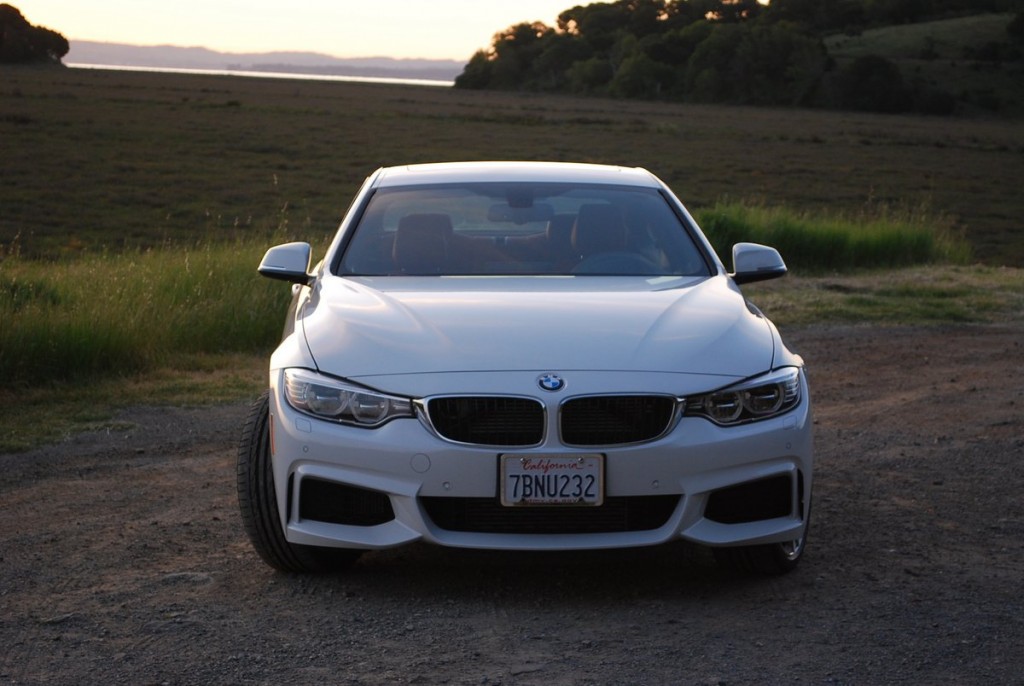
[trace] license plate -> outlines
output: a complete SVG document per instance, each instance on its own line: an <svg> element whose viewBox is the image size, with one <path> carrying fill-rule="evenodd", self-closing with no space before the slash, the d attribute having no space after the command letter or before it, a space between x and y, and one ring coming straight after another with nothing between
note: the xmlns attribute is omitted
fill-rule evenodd
<svg viewBox="0 0 1024 686"><path fill-rule="evenodd" d="M505 506L598 506L602 504L604 495L604 460L601 454L584 454L580 455L500 455L501 503Z"/></svg>

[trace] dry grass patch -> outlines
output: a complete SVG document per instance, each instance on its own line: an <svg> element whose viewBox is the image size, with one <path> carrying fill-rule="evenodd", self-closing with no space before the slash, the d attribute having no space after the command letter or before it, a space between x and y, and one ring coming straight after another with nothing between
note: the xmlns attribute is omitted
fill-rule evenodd
<svg viewBox="0 0 1024 686"><path fill-rule="evenodd" d="M1018 322L1024 319L1024 269L972 266L928 266L869 273L807 277L791 275L783 279L744 287L745 294L777 324L783 327L827 323L865 323L881 325L931 325L957 323L989 323Z"/></svg>

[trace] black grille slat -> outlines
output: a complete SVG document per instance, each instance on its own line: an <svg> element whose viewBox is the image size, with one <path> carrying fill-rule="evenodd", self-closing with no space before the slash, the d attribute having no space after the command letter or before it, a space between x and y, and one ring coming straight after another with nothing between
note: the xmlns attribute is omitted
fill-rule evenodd
<svg viewBox="0 0 1024 686"><path fill-rule="evenodd" d="M658 396L590 396L569 400L563 405L561 413L561 437L564 444L582 446L596 446L635 443L654 439L666 432L675 414L675 402L673 398Z"/></svg>
<svg viewBox="0 0 1024 686"><path fill-rule="evenodd" d="M629 532L652 530L662 527L676 509L680 495L607 497L603 505L596 507L504 507L494 498L463 498L423 497L421 502L428 515L437 526L444 530L477 533L516 534L573 534Z"/></svg>
<svg viewBox="0 0 1024 686"><path fill-rule="evenodd" d="M503 446L532 446L542 442L544 431L544 413L542 405L535 400L513 397L446 397L429 400L428 407L430 419L436 431L445 439L468 444Z"/></svg>

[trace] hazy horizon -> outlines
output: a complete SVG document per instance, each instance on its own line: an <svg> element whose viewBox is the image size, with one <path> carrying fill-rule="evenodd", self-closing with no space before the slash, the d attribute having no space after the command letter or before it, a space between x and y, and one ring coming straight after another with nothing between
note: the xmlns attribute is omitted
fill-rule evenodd
<svg viewBox="0 0 1024 686"><path fill-rule="evenodd" d="M468 60L449 58L393 57L384 54L343 56L333 55L313 50L290 49L286 50L277 49L273 50L234 51L220 50L201 45L151 44L126 43L118 41L96 41L89 39L69 39L73 51L76 43L92 46L99 46L124 47L145 50L159 50L164 49L182 51L205 51L209 53L231 57L245 57L277 55L321 56L331 61L337 60L354 62L379 60L383 61L436 62L455 62L463 64ZM67 57L71 57L73 52L69 52Z"/></svg>
<svg viewBox="0 0 1024 686"><path fill-rule="evenodd" d="M559 13L581 3L570 0L520 0L512 4L501 0L396 0L383 5L352 0L305 0L286 6L278 0L180 0L176 4L160 0L134 0L131 4L113 0L8 0L32 23L60 32L73 44L77 41L125 44L142 47L204 48L222 53L314 52L336 58L388 57L398 59L442 59L466 62L477 50L488 47L495 32L521 22L540 21L553 26Z"/></svg>
<svg viewBox="0 0 1024 686"><path fill-rule="evenodd" d="M172 71L194 71L268 76L273 75L305 76L311 78L345 77L366 80L424 81L430 84L442 83L451 84L463 70L466 62L459 60L380 57L336 57L316 52L294 51L246 52L222 52L203 47L189 47L165 45L150 46L88 41L70 41L71 49L62 61L65 65L74 67Z"/></svg>

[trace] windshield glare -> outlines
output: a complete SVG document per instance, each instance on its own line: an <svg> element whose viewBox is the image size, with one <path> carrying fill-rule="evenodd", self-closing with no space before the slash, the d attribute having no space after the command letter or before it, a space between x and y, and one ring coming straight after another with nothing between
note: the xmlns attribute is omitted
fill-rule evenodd
<svg viewBox="0 0 1024 686"><path fill-rule="evenodd" d="M592 275L705 276L710 273L703 254L680 219L657 190L644 188L570 185L566 184L483 183L379 189L372 197L336 267L337 274L370 276L439 275Z"/></svg>

